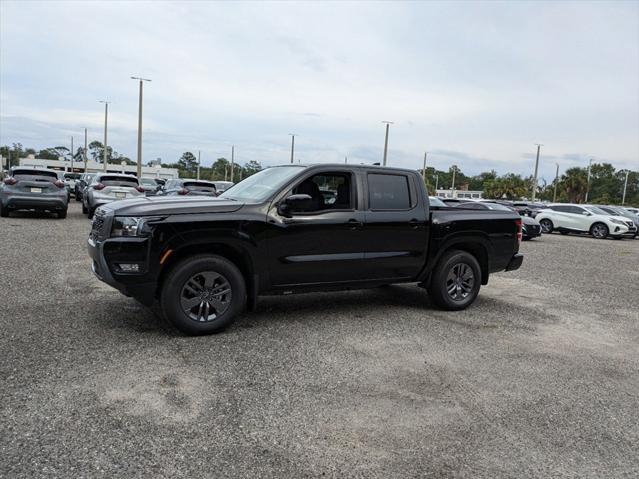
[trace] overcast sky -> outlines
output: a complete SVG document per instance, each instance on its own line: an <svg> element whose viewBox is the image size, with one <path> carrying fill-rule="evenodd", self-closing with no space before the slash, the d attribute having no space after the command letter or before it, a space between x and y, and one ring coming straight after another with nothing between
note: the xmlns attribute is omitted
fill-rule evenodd
<svg viewBox="0 0 639 479"><path fill-rule="evenodd" d="M238 161L259 160L264 166L290 161L290 133L296 133L296 157L305 162L342 162L346 154L351 162L374 162L382 159L385 120L390 120L389 164L420 169L424 151L429 151L429 164L443 170L456 163L467 175L489 170L532 174L535 143L543 143L540 176L551 179L558 161L562 170L594 159L611 162L617 167L639 169L639 2L392 2L255 3L189 2L45 2L1 0L0 5L0 144L19 142L35 148L68 144L73 134L79 143L87 126L90 140L102 139L103 107L97 100L110 99L109 145L135 160L138 86L129 76L143 76L154 80L145 85L143 162L160 157L166 162L175 162L183 151L201 151L204 164L229 153L235 143Z"/></svg>

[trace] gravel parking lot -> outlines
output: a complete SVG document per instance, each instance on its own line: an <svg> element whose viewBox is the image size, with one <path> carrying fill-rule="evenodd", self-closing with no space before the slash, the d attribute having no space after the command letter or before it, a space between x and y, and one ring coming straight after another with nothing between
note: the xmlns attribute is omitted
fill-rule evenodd
<svg viewBox="0 0 639 479"><path fill-rule="evenodd" d="M585 237L551 235L521 245L526 257L521 271L494 275L474 306L463 313L436 311L423 291L415 286L396 286L365 291L261 298L258 313L244 315L225 333L210 337L186 338L156 320L153 314L93 277L84 246L90 223L80 212L79 203L72 202L66 221L26 214L0 220L0 328L0 477L355 477L638 477L639 468L639 240L600 241Z"/></svg>

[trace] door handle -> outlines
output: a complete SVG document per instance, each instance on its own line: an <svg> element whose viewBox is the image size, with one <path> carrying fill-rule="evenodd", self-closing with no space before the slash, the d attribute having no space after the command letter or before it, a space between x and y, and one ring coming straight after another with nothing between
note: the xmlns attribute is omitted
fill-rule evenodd
<svg viewBox="0 0 639 479"><path fill-rule="evenodd" d="M413 218L409 222L410 227L415 229L419 227L421 224L422 223L418 220Z"/></svg>
<svg viewBox="0 0 639 479"><path fill-rule="evenodd" d="M363 224L361 221L354 219L349 219L347 222L347 224L349 228L354 230L355 229L361 228Z"/></svg>

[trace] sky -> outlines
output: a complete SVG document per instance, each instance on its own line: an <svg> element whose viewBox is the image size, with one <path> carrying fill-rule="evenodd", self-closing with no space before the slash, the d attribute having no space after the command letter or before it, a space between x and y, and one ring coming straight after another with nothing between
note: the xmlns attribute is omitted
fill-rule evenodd
<svg viewBox="0 0 639 479"><path fill-rule="evenodd" d="M89 141L103 139L104 107L98 100L109 99L109 146L136 160L138 85L130 76L149 77L144 90L143 163L159 157L166 163L175 162L184 151L200 152L205 166L219 157L228 157L234 144L238 163L258 160L265 166L290 162L290 133L295 133L295 159L309 163L349 162L366 163L382 161L385 120L391 121L388 154L389 165L419 169L428 150L427 165L446 170L455 163L468 175L490 170L531 175L537 143L542 143L539 177L552 180L557 162L561 170L587 164L589 159L639 171L639 2L284 2L135 2L131 1L77 2L1 0L0 5L0 144L20 143L37 149L83 142L83 129L88 127Z"/></svg>

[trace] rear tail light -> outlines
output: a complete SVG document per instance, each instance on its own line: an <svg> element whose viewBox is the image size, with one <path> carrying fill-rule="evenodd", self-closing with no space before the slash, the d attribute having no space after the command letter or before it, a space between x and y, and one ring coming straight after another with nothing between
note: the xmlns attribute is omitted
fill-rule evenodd
<svg viewBox="0 0 639 479"><path fill-rule="evenodd" d="M142 186L138 186L135 188L138 192L143 193L145 192L145 190Z"/></svg>
<svg viewBox="0 0 639 479"><path fill-rule="evenodd" d="M517 239L521 244L522 238L522 220L520 219L516 219L515 222L517 226Z"/></svg>
<svg viewBox="0 0 639 479"><path fill-rule="evenodd" d="M4 180L4 183L7 185L13 185L17 184L18 181L13 177L9 177Z"/></svg>
<svg viewBox="0 0 639 479"><path fill-rule="evenodd" d="M105 188L105 185L101 183L96 183L98 184L93 185L93 189L97 190L101 190Z"/></svg>
<svg viewBox="0 0 639 479"><path fill-rule="evenodd" d="M183 188L178 191L179 196L180 195L184 195L188 194L188 190L184 188Z"/></svg>
<svg viewBox="0 0 639 479"><path fill-rule="evenodd" d="M59 187L57 188L61 188L65 187L65 183L61 180L58 180L54 182L55 186Z"/></svg>

